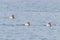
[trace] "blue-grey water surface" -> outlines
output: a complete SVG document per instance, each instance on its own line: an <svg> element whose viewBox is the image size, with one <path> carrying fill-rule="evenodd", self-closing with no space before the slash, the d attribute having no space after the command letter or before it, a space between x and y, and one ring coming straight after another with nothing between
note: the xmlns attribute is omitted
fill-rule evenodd
<svg viewBox="0 0 60 40"><path fill-rule="evenodd" d="M0 0L0 40L60 40L60 0ZM27 27L28 26L24 26L21 24L25 24L28 20L29 21L31 22L31 26ZM46 25L49 20L52 24L51 28L46 26L42 26L45 25ZM15 19L12 19L12 20L8 17L11 15L14 14L15 15Z"/></svg>

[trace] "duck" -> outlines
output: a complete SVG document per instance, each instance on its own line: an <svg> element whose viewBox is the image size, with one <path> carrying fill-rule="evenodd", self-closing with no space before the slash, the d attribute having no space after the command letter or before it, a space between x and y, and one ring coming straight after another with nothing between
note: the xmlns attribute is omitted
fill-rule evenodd
<svg viewBox="0 0 60 40"><path fill-rule="evenodd" d="M46 26L51 27L51 22L48 22Z"/></svg>
<svg viewBox="0 0 60 40"><path fill-rule="evenodd" d="M30 26L30 22L29 21L25 23L25 26Z"/></svg>
<svg viewBox="0 0 60 40"><path fill-rule="evenodd" d="M14 19L15 17L16 16L12 15L11 14L10 19Z"/></svg>

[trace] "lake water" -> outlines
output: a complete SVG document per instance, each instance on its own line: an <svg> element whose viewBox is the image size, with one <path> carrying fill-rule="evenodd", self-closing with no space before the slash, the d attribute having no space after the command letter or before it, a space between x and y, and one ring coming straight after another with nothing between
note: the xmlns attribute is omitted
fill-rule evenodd
<svg viewBox="0 0 60 40"><path fill-rule="evenodd" d="M60 0L0 0L0 40L60 40ZM28 20L29 21L31 22L31 26L27 27L28 26L24 26L21 24L25 24ZM46 25L49 20L52 24L51 28L43 25ZM14 14L15 15L15 19L11 19L13 20L9 19L10 14L11 15Z"/></svg>

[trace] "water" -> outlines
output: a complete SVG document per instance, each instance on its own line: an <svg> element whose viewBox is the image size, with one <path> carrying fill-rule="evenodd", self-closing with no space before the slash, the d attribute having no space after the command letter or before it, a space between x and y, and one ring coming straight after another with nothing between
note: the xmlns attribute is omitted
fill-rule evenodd
<svg viewBox="0 0 60 40"><path fill-rule="evenodd" d="M60 40L60 0L0 0L0 40ZM28 26L24 26L21 24L25 24L28 20L29 21L31 22L31 26L27 27ZM46 25L49 20L52 24L51 28L43 25ZM9 19L10 14L11 15L14 14L15 15L15 19L11 20L12 19Z"/></svg>

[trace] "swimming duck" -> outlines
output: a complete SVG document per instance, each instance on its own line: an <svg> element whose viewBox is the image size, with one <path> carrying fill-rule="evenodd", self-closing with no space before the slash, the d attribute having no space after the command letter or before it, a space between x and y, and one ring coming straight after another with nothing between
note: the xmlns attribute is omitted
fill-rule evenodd
<svg viewBox="0 0 60 40"><path fill-rule="evenodd" d="M10 19L14 19L15 18L13 14L12 16L11 14Z"/></svg>
<svg viewBox="0 0 60 40"><path fill-rule="evenodd" d="M48 22L47 25L49 27L51 27L51 22Z"/></svg>
<svg viewBox="0 0 60 40"><path fill-rule="evenodd" d="M30 22L29 21L25 23L25 26L30 26Z"/></svg>

